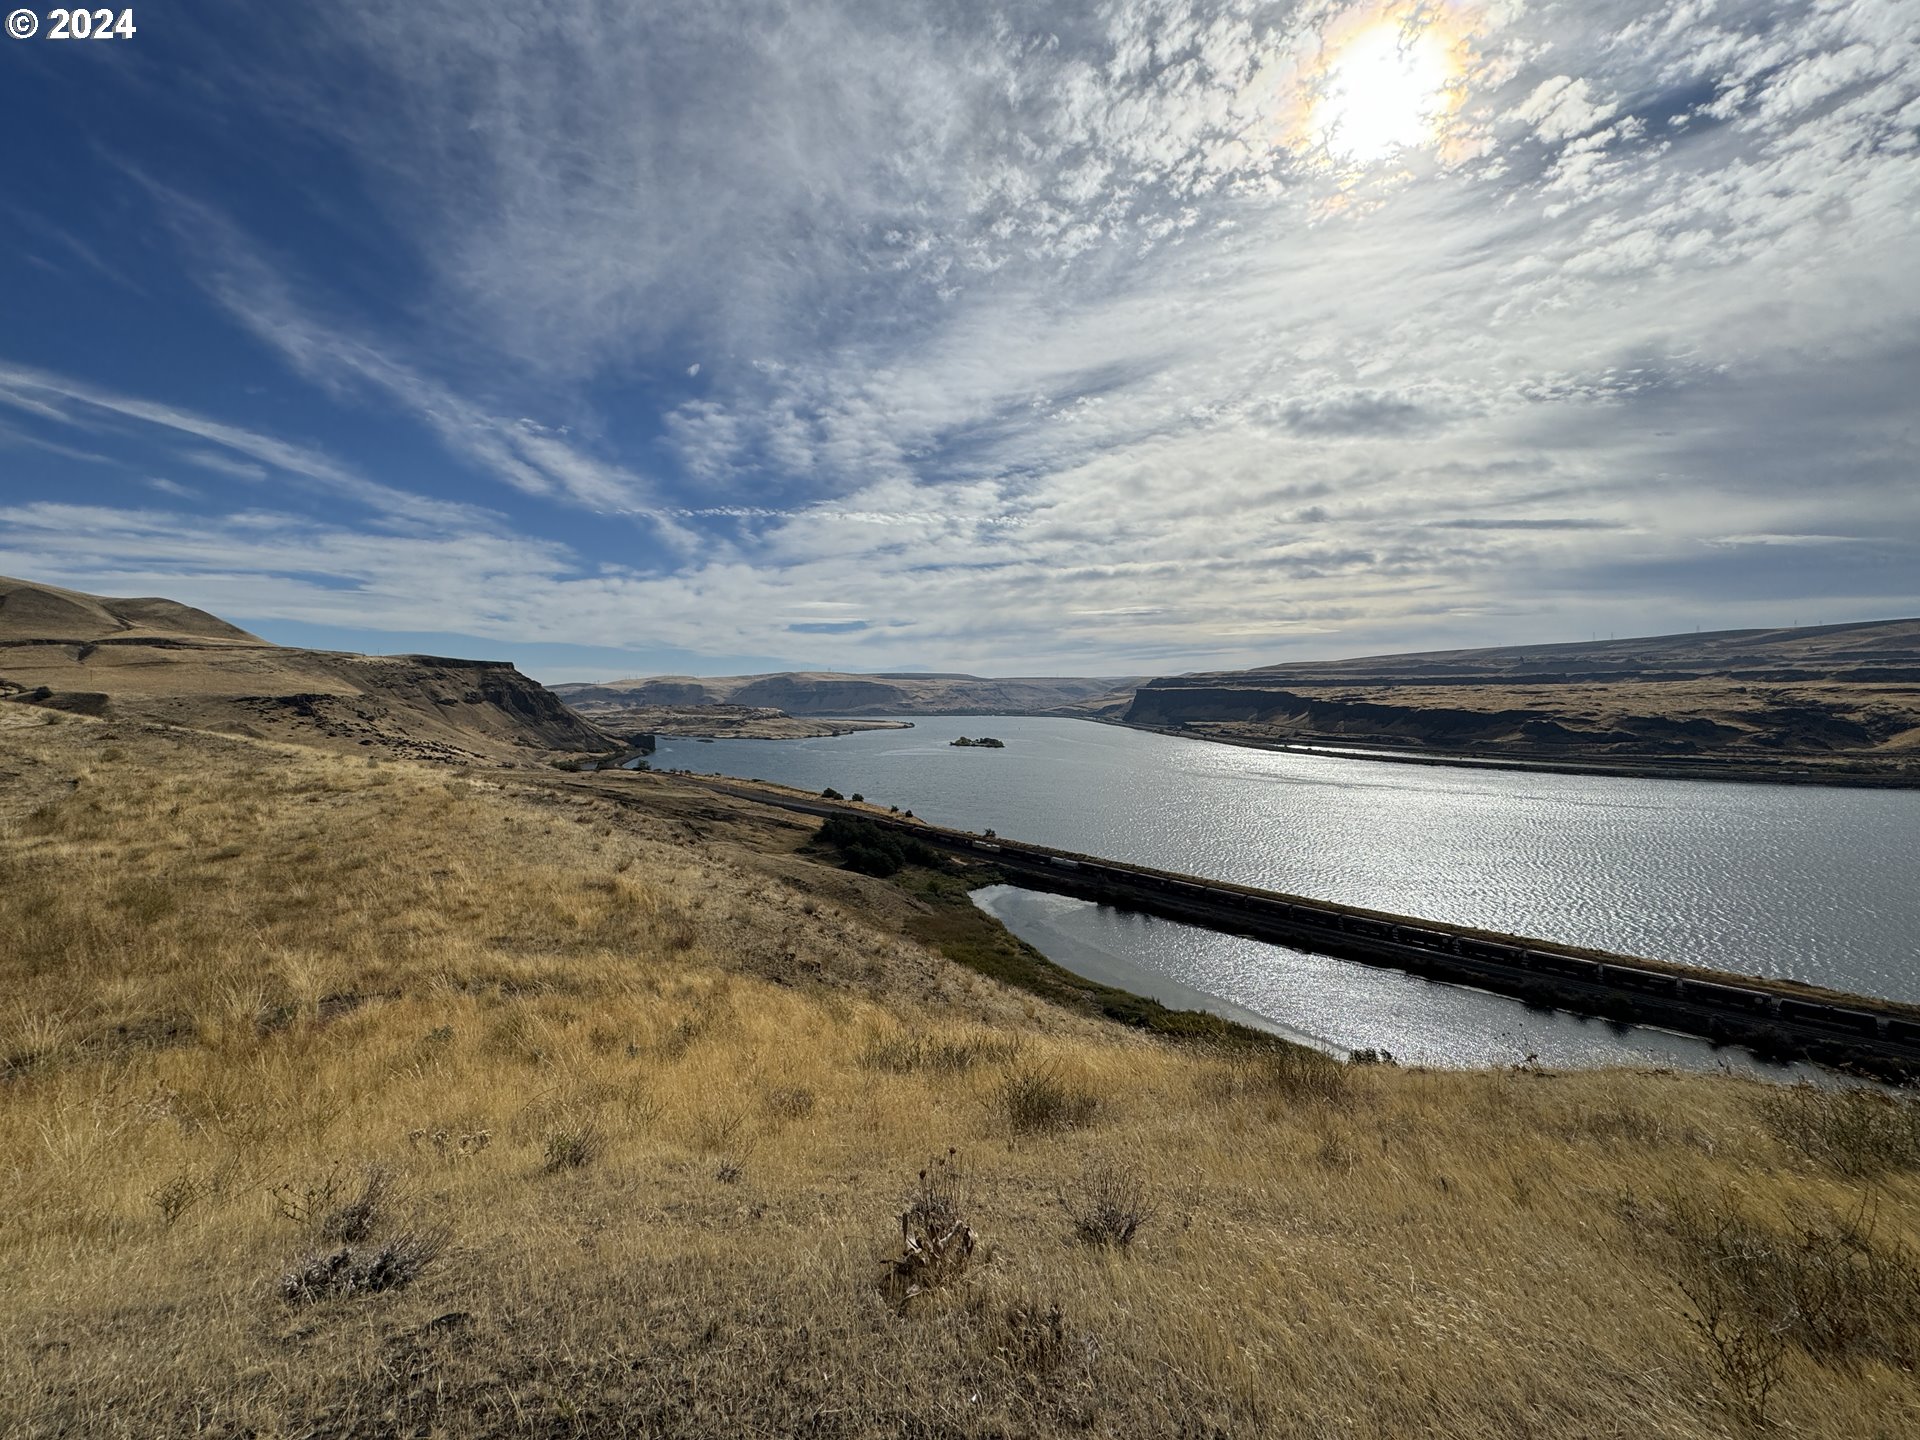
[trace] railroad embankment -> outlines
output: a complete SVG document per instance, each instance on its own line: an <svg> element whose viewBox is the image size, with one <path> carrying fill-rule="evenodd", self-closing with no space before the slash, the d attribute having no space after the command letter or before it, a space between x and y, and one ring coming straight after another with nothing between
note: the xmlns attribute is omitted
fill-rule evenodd
<svg viewBox="0 0 1920 1440"><path fill-rule="evenodd" d="M1740 1044L1769 1059L1807 1059L1899 1083L1920 1077L1920 1006L1840 992L1795 981L1722 972L1280 893L994 837L988 838L889 815L860 813L793 792L761 789L774 803L814 814L859 814L868 823L972 862L1013 883L1483 989L1583 1014L1674 1029L1718 1042ZM729 781L722 788L752 794Z"/></svg>

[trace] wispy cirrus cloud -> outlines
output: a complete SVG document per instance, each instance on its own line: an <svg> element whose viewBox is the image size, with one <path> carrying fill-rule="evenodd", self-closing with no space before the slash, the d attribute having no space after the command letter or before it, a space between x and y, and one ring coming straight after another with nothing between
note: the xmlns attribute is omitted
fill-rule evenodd
<svg viewBox="0 0 1920 1440"><path fill-rule="evenodd" d="M103 424L150 430L174 441L186 436L222 447L222 451L197 451L203 468L241 470L246 478L259 478L270 471L316 487L369 510L386 521L425 525L453 522L467 525L496 523L498 519L474 507L432 499L370 479L315 448L221 422L181 408L110 392L88 383L22 367L0 364L0 404L85 433ZM266 468L257 474L230 457L235 455L248 457Z"/></svg>
<svg viewBox="0 0 1920 1440"><path fill-rule="evenodd" d="M794 622L812 625L809 654L852 664L960 663L1028 668L1051 656L1131 670L1155 658L1257 661L1296 641L1343 646L1501 639L1515 612L1546 628L1740 622L1765 586L1738 577L1784 549L1751 537L1872 536L1871 564L1807 557L1792 579L1837 617L1920 605L1912 570L1888 560L1920 547L1909 396L1920 386L1910 220L1920 201L1920 36L1884 3L1335 4L1117 3L1097 11L921 12L857 0L611 6L563 0L525 17L443 0L344 0L264 34L218 105L289 128L345 173L315 205L394 270L346 277L213 180L128 164L180 242L181 268L241 333L345 413L396 415L451 459L463 497L506 511L537 559L493 606L529 634L657 628L683 644L771 654ZM224 460L333 487L383 485L388 519L402 515L410 482L377 465L340 463L237 426L243 446L64 382L8 390L42 437L105 421L203 436ZM1348 65L1353 44L1381 23L1409 26L1369 64L1446 63L1449 82L1413 107L1432 133L1364 157L1339 104L1394 105ZM413 581L351 572L325 605L442 616L458 585L388 602ZM427 572L454 552L423 545Z"/></svg>

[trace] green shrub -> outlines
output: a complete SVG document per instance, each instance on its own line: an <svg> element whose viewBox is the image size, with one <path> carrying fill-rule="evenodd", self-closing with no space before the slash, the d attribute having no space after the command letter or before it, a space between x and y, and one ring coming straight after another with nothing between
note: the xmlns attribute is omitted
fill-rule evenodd
<svg viewBox="0 0 1920 1440"><path fill-rule="evenodd" d="M909 865L935 866L940 863L938 854L917 839L896 836L870 820L835 815L824 822L818 834L819 840L840 849L846 868L885 879Z"/></svg>

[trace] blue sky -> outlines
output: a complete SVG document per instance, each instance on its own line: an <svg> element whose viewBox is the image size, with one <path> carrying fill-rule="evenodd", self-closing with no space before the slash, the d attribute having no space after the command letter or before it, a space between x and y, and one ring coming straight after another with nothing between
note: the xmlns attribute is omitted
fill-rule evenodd
<svg viewBox="0 0 1920 1440"><path fill-rule="evenodd" d="M162 594L207 607L287 644L503 655L545 679L807 667L1149 674L1391 650L1920 613L1920 9L1911 3L1149 4L545 3L140 4L131 40L0 42L0 571L108 594Z"/></svg>

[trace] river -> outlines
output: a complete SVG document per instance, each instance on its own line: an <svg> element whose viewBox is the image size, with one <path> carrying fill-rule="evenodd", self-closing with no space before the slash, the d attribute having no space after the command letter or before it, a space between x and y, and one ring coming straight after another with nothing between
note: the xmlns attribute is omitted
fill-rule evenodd
<svg viewBox="0 0 1920 1440"><path fill-rule="evenodd" d="M1346 903L1745 973L1792 977L1859 993L1920 1002L1920 792L1606 777L1404 765L1337 756L1266 752L1061 718L912 716L915 728L800 741L661 741L654 767L763 779L901 806L935 823ZM1612 1026L1557 1017L1472 992L1158 921L1116 931L1110 913L1076 902L1012 891L980 900L1046 953L1077 946L1080 970L1139 971L1333 1045L1372 1046L1448 1064L1538 1055L1545 1064L1621 1047ZM999 737L1006 749L953 748L959 735ZM1469 1028L1496 1037L1478 1045L1441 1039ZM1343 1017L1374 1017L1358 1029Z"/></svg>

